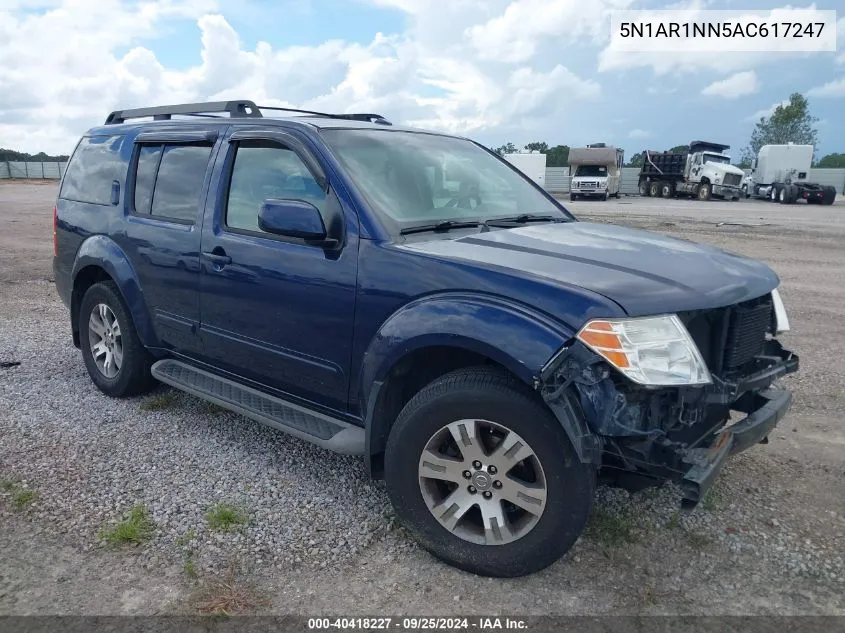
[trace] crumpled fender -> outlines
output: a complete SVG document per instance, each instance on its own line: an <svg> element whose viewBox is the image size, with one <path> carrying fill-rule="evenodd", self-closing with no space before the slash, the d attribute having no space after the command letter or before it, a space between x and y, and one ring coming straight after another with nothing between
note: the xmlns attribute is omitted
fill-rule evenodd
<svg viewBox="0 0 845 633"><path fill-rule="evenodd" d="M125 252L111 239L104 235L94 235L83 242L78 251L75 259L71 277L75 286L78 273L89 266L97 266L103 269L115 282L131 314L135 327L142 342L147 347L156 347L158 343L136 272ZM74 329L77 328L75 309L72 314Z"/></svg>
<svg viewBox="0 0 845 633"><path fill-rule="evenodd" d="M446 293L421 298L407 304L387 319L373 338L364 356L360 382L361 398L365 411L373 384L386 378L394 365L407 354L424 347L445 346L461 348L482 354L501 364L534 388L541 368L574 333L563 325L528 307L498 298L464 293Z"/></svg>

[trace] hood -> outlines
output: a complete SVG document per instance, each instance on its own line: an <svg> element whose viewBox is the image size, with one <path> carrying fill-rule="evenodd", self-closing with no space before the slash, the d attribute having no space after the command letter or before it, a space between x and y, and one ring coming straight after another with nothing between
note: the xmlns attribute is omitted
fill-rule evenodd
<svg viewBox="0 0 845 633"><path fill-rule="evenodd" d="M629 315L636 316L721 307L761 296L777 287L779 280L775 273L763 263L708 246L620 226L580 222L555 224L537 224L513 229L497 230L458 238L406 244L402 248L426 253L430 255L512 270L516 274L528 274L569 286L578 286L600 294L618 303Z"/></svg>
<svg viewBox="0 0 845 633"><path fill-rule="evenodd" d="M708 163L708 166L722 172L726 174L736 174L745 177L745 172L741 169L731 164L719 163Z"/></svg>

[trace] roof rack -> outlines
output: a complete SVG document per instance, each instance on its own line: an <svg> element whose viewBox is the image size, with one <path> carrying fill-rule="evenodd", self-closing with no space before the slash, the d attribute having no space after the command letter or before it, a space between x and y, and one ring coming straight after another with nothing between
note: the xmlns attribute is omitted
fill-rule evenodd
<svg viewBox="0 0 845 633"><path fill-rule="evenodd" d="M119 124L131 119L151 117L155 120L170 120L173 115L180 115L217 118L215 114L228 114L230 118L262 118L261 109L269 110L298 113L329 118L362 121L386 125L392 125L386 118L379 114L368 113L332 114L315 111L291 108L271 106L259 106L249 100L235 100L172 105L122 110L111 112L105 121L105 125Z"/></svg>

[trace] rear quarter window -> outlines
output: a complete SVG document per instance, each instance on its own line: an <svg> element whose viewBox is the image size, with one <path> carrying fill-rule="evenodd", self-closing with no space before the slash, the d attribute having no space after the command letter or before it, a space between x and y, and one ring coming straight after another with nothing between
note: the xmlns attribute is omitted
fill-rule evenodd
<svg viewBox="0 0 845 633"><path fill-rule="evenodd" d="M112 182L116 180L123 187L127 170L127 162L121 158L120 152L123 136L90 136L81 140L69 163L60 192L60 198L81 202L104 205L111 205Z"/></svg>

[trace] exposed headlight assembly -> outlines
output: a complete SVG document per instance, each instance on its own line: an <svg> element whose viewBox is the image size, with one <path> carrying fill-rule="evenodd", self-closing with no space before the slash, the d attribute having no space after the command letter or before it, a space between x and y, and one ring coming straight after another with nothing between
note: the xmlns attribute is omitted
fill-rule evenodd
<svg viewBox="0 0 845 633"><path fill-rule="evenodd" d="M700 385L711 383L711 376L699 351L684 325L676 315L624 319L597 319L589 322L577 333L577 338L602 357L625 376L637 383L650 386Z"/></svg>

